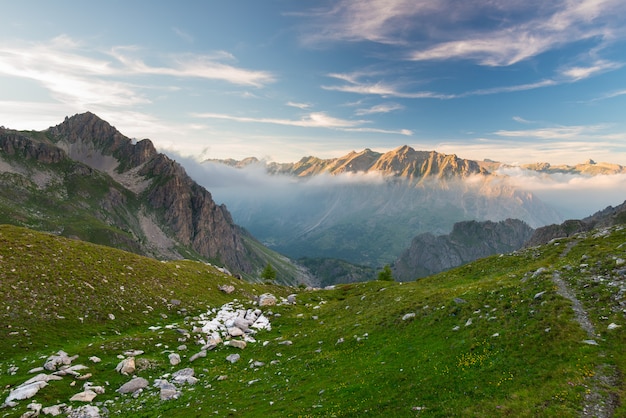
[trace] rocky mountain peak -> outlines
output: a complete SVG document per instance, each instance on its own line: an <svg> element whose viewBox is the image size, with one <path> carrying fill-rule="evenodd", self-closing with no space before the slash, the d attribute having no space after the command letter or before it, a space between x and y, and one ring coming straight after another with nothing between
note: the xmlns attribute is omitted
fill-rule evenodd
<svg viewBox="0 0 626 418"><path fill-rule="evenodd" d="M112 162L94 158L94 152L107 156L113 156L118 163L117 170L121 171L141 165L154 157L158 154L152 142L146 138L134 144L132 140L122 134L112 125L90 112L86 112L68 117L60 124L49 128L48 132L56 143L68 153L70 157L101 170L110 171Z"/></svg>

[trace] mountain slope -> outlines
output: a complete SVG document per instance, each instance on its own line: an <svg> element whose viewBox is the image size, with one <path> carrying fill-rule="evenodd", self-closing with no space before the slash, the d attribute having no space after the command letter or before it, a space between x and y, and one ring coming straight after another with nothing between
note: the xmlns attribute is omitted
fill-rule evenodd
<svg viewBox="0 0 626 418"><path fill-rule="evenodd" d="M241 282L201 263L186 261L162 263L126 252L3 225L0 231L0 316L2 337L0 341L0 402L5 402L2 415L21 416L36 404L46 408L63 403L77 413L88 406L110 416L150 417L227 416L456 416L623 416L626 412L623 378L626 365L624 324L626 247L626 230L619 226L576 235L547 245L481 260L411 283L375 282L348 284L329 290L305 291L291 288ZM233 346L233 336L198 355L211 335L202 329L228 303L252 311L259 309L272 328L258 329L244 349ZM76 368L48 381L30 399L14 399L15 390L31 378L48 379L53 371L39 368L61 349L74 358L70 363ZM117 392L134 377L145 379L147 386L131 395ZM136 369L127 376L116 371L116 365L132 356ZM279 297L277 306L260 306L259 295L270 292ZM72 396L94 387L94 401L69 401ZM235 287L231 295L217 289L229 285ZM280 299L296 291L295 303Z"/></svg>
<svg viewBox="0 0 626 418"><path fill-rule="evenodd" d="M35 227L160 258L200 258L225 265L232 271L252 279L256 278L269 259L285 267L281 279L287 282L310 281L306 272L280 255L261 252L251 236L236 225L225 206L216 204L207 190L192 180L178 163L158 152L147 138L135 143L92 113L84 113L68 118L62 123L43 132L18 132L7 130L0 131L1 166L0 171L5 181L0 191L3 212L2 221Z"/></svg>

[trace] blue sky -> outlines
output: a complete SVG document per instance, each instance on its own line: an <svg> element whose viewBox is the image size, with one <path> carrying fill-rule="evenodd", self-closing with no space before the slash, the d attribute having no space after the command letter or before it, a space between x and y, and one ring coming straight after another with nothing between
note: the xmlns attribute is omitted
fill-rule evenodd
<svg viewBox="0 0 626 418"><path fill-rule="evenodd" d="M241 158L255 156L281 162L295 161L308 154L327 158L366 148L385 151L407 144L421 150L432 150L474 159L488 158L509 163L545 162L573 164L590 159L626 164L626 3L622 0L517 1L513 0L185 1L18 1L3 3L0 30L0 125L18 129L43 129L61 122L65 116L91 110L131 137L152 139L159 149L197 158Z"/></svg>

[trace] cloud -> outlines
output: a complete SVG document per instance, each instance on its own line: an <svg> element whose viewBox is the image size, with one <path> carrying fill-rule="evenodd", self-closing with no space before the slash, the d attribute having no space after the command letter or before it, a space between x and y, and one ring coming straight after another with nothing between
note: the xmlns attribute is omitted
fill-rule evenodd
<svg viewBox="0 0 626 418"><path fill-rule="evenodd" d="M271 72L244 69L219 62L223 58L233 59L232 55L221 51L212 55L201 55L183 54L172 57L172 66L166 67L149 66L140 59L127 56L128 47L116 47L111 50L110 55L124 65L124 70L133 74L146 75L164 75L178 77L189 77L223 81L238 85L261 87L276 80Z"/></svg>
<svg viewBox="0 0 626 418"><path fill-rule="evenodd" d="M383 97L389 97L419 99L423 98L444 99L450 99L456 96L426 91L410 92L406 92L402 91L400 86L394 84L390 84L383 81L372 82L368 81L361 81L360 78L365 76L365 73L356 72L354 73L334 73L328 74L329 77L345 81L348 84L340 85L323 85L322 89L326 90L368 95L377 95Z"/></svg>
<svg viewBox="0 0 626 418"><path fill-rule="evenodd" d="M299 103L290 101L286 103L287 106L292 107L293 107L305 110L305 109L309 109L311 106L310 104L306 103Z"/></svg>
<svg viewBox="0 0 626 418"><path fill-rule="evenodd" d="M497 174L506 176L506 182L514 187L531 191L548 204L556 208L568 218L581 219L609 206L614 206L620 204L626 200L626 174L617 174L592 176L576 174L556 173L549 174L523 169L519 167L509 167L498 170Z"/></svg>
<svg viewBox="0 0 626 418"><path fill-rule="evenodd" d="M591 77L591 76L596 74L614 70L618 69L622 67L621 63L607 61L605 60L597 60L592 65L584 67L580 66L575 66L566 68L561 70L561 74L567 78L571 79L572 81L576 81Z"/></svg>
<svg viewBox="0 0 626 418"><path fill-rule="evenodd" d="M534 122L525 119L519 116L514 116L512 119L517 122L525 124L530 124Z"/></svg>
<svg viewBox="0 0 626 418"><path fill-rule="evenodd" d="M247 123L259 123L310 128L324 128L335 129L347 132L355 132L378 133L406 135L412 135L412 131L407 129L395 130L388 130L375 128L363 127L361 126L371 122L366 120L350 120L337 118L330 116L324 112L312 112L298 119L264 118L245 117L215 113L195 113L191 115L198 118L219 119Z"/></svg>
<svg viewBox="0 0 626 418"><path fill-rule="evenodd" d="M274 118L261 118L243 117L224 114L212 113L194 113L193 116L200 118L221 119L249 123L264 123L288 126L307 127L338 128L345 128L359 126L367 121L355 121L336 118L328 115L324 112L312 112L298 120Z"/></svg>
<svg viewBox="0 0 626 418"><path fill-rule="evenodd" d="M397 33L407 26L407 21L421 12L439 7L434 2L407 0L388 0L374 1L344 0L336 3L328 10L316 9L308 13L303 13L299 15L313 18L312 22L307 26L301 40L304 44L313 45L341 41L369 41L387 44L394 44L405 43Z"/></svg>
<svg viewBox="0 0 626 418"><path fill-rule="evenodd" d="M598 139L602 138L607 140L611 140L626 137L626 134L607 133L605 134L600 133L608 128L606 125L575 125L571 126L563 126L523 130L501 130L494 132L495 135L507 137L529 138L551 140L555 139L568 140L577 140L575 139L587 140L593 137Z"/></svg>
<svg viewBox="0 0 626 418"><path fill-rule="evenodd" d="M193 43L195 40L193 36L185 31L177 27L173 27L172 29L175 34L180 38L186 42L189 43Z"/></svg>
<svg viewBox="0 0 626 418"><path fill-rule="evenodd" d="M32 80L40 84L59 102L82 108L94 106L124 107L150 103L149 99L140 92L143 87L120 80L128 76L160 75L181 78L200 78L227 82L232 84L259 87L274 81L274 76L269 72L244 69L220 62L219 59L232 59L232 55L220 51L212 55L201 56L186 54L170 57L170 66L149 66L140 59L133 56L138 50L132 47L114 47L109 51L84 50L80 43L67 36L62 35L45 42L12 43L4 42L0 43L0 74Z"/></svg>
<svg viewBox="0 0 626 418"><path fill-rule="evenodd" d="M396 103L384 103L367 108L357 109L355 114L359 116L372 114L385 113L393 112L394 111L404 109L404 106Z"/></svg>
<svg viewBox="0 0 626 418"><path fill-rule="evenodd" d="M303 44L316 45L340 42L373 42L395 46L394 53L404 53L404 59L411 61L469 60L485 66L509 66L561 47L583 41L592 41L597 50L607 44L624 38L626 34L621 29L626 9L626 4L620 0L559 0L549 3L533 0L524 2L514 1L502 1L470 0L462 2L451 0L430 1L408 0L343 0L326 9L319 8L300 16L309 17L309 23L304 25ZM564 75L577 80L600 71L594 64L568 69Z"/></svg>

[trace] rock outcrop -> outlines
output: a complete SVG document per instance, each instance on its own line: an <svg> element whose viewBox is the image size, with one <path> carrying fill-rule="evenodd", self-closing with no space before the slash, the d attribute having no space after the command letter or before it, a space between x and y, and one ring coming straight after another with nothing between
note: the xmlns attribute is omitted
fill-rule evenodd
<svg viewBox="0 0 626 418"><path fill-rule="evenodd" d="M617 207L610 206L588 217L581 220L568 220L560 224L553 224L538 228L534 232L524 246L529 247L540 245L547 243L554 239L569 237L581 232L585 232L590 231L596 228L604 228L619 224L626 224L626 201Z"/></svg>
<svg viewBox="0 0 626 418"><path fill-rule="evenodd" d="M430 233L421 234L415 237L410 246L394 263L392 267L395 279L404 280L411 280L440 272L469 262L480 258L499 253L507 253L521 248L533 233L533 229L522 221L514 219L508 219L500 222L484 221L486 222L470 221L460 222L455 224L452 231L449 235L436 236Z"/></svg>

